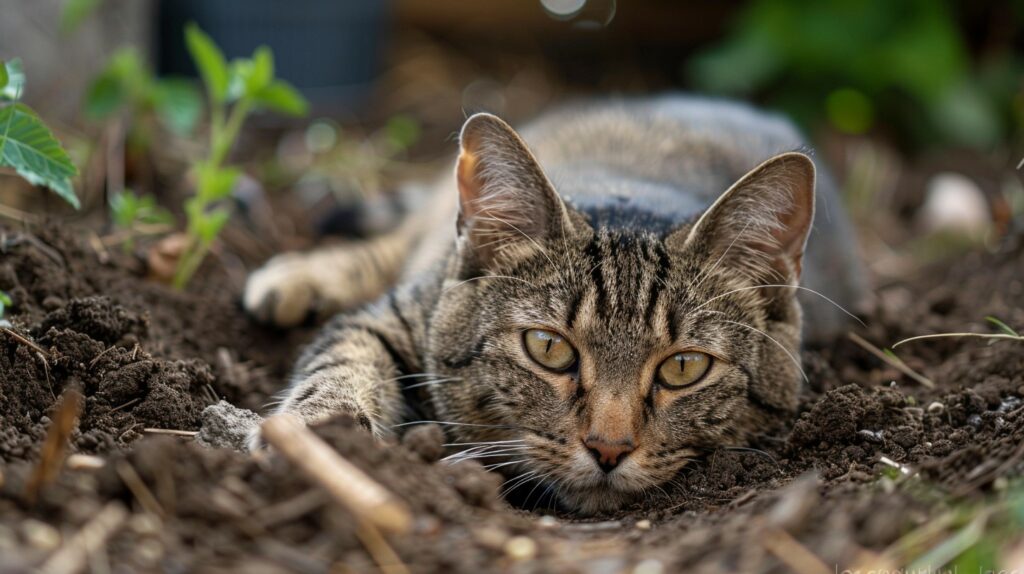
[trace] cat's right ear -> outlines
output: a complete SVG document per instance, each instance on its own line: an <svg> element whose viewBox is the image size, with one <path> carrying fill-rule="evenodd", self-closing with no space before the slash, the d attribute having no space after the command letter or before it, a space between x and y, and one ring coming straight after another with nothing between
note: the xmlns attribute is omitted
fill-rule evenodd
<svg viewBox="0 0 1024 574"><path fill-rule="evenodd" d="M548 237L558 237L571 232L572 226L566 207L534 157L518 134L504 121L490 114L479 113L470 117L464 125L460 137L460 151L456 172L459 196L458 232L479 263L488 266L502 259L518 257L533 250L542 249Z"/></svg>

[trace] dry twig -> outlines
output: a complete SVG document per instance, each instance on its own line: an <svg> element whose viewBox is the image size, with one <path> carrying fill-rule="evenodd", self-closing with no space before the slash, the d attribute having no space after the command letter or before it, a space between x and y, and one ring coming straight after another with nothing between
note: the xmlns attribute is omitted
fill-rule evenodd
<svg viewBox="0 0 1024 574"><path fill-rule="evenodd" d="M121 503L115 501L107 504L102 510L50 556L38 571L44 574L73 574L84 571L88 568L90 557L106 546L111 536L119 530L130 515Z"/></svg>
<svg viewBox="0 0 1024 574"><path fill-rule="evenodd" d="M897 357L887 354L874 345L857 334L849 331L848 336L853 342L887 364L924 386L930 388L934 388L935 383L923 375L915 371Z"/></svg>
<svg viewBox="0 0 1024 574"><path fill-rule="evenodd" d="M60 404L55 411L41 450L40 459L34 468L26 484L25 497L30 504L34 503L43 487L50 483L56 476L63 464L69 439L77 423L84 401L83 397L76 387L70 387L62 393Z"/></svg>
<svg viewBox="0 0 1024 574"><path fill-rule="evenodd" d="M298 418L288 414L279 414L268 419L260 426L267 441L323 488L335 499L353 512L359 520L388 532L403 533L408 531L412 522L412 516L405 504L360 469L345 459L313 433Z"/></svg>

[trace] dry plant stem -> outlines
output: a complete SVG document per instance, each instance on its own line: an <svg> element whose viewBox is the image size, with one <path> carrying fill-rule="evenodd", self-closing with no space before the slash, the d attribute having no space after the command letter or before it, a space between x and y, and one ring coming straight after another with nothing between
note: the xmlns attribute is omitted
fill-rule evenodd
<svg viewBox="0 0 1024 574"><path fill-rule="evenodd" d="M798 574L831 574L834 570L828 567L822 560L784 530L777 528L773 528L766 532L761 544L778 559Z"/></svg>
<svg viewBox="0 0 1024 574"><path fill-rule="evenodd" d="M386 574L409 574L409 570L395 551L376 527L365 521L358 526L356 533L361 542L373 558L382 572Z"/></svg>
<svg viewBox="0 0 1024 574"><path fill-rule="evenodd" d="M281 414L267 419L260 427L267 442L281 452L283 456L300 468L335 499L353 512L359 520L390 533L403 533L409 530L412 520L412 515L404 503L358 468L344 458L318 437L293 415Z"/></svg>
<svg viewBox="0 0 1024 574"><path fill-rule="evenodd" d="M60 405L52 416L53 420L49 428L41 450L40 459L34 468L26 484L25 497L30 504L34 504L41 490L55 478L64 462L69 438L77 424L84 402L84 398L77 388L72 387L62 392Z"/></svg>
<svg viewBox="0 0 1024 574"><path fill-rule="evenodd" d="M989 339L996 340L1008 340L1024 342L1024 337L1000 333L968 333L946 333L923 335L908 338L900 341L891 346L894 348L908 342L927 339L948 338L961 338L968 337Z"/></svg>
<svg viewBox="0 0 1024 574"><path fill-rule="evenodd" d="M129 515L127 511L121 503L115 501L109 503L91 520L87 523L64 544L52 554L40 568L39 572L46 574L73 574L85 571L89 568L90 557L105 547L111 537L123 526Z"/></svg>
<svg viewBox="0 0 1024 574"><path fill-rule="evenodd" d="M142 430L149 434L162 434L185 437L194 437L199 434L198 431L189 431L174 429L146 428Z"/></svg>
<svg viewBox="0 0 1024 574"><path fill-rule="evenodd" d="M935 383L926 377L915 371L901 361L885 354L874 345L855 333L849 332L848 337L856 344L887 364L891 366L920 384L929 388L934 388Z"/></svg>
<svg viewBox="0 0 1024 574"><path fill-rule="evenodd" d="M19 343L28 347L45 358L49 358L49 353L44 349L32 341L21 335L9 328L3 327L5 328L0 328L0 332L4 333Z"/></svg>

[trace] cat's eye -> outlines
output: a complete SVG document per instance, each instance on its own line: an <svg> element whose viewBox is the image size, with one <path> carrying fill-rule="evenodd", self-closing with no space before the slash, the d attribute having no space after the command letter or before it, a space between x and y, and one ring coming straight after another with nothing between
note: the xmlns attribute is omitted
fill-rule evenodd
<svg viewBox="0 0 1024 574"><path fill-rule="evenodd" d="M667 387L674 388L679 388L692 385L702 380L710 369L713 360L711 356L702 352L691 351L676 354L663 361L658 368L657 376L660 383Z"/></svg>
<svg viewBox="0 0 1024 574"><path fill-rule="evenodd" d="M525 331L523 335L524 345L531 358L540 365L554 371L563 371L568 369L576 363L576 351L562 336L552 331L540 329L530 329Z"/></svg>

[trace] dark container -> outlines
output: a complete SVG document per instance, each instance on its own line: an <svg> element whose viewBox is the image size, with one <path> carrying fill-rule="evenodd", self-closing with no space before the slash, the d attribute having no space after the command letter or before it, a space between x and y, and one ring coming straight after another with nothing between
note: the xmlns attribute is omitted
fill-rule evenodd
<svg viewBox="0 0 1024 574"><path fill-rule="evenodd" d="M389 4L388 0L162 0L157 25L157 60L160 73L197 76L184 43L184 26L193 20L216 41L228 59L250 55L257 46L265 44L274 50L276 75L294 84L311 102L318 111L347 108L364 103L379 72L388 29Z"/></svg>

